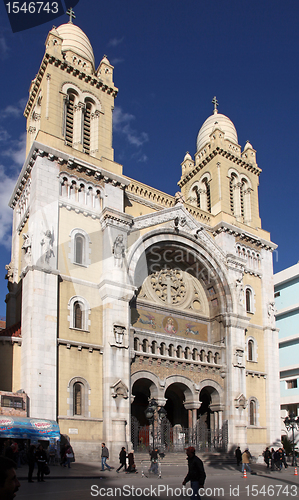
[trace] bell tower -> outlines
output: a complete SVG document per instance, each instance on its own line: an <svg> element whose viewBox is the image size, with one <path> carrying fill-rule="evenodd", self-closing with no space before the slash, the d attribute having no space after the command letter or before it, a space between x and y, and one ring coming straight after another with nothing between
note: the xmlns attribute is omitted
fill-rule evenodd
<svg viewBox="0 0 299 500"><path fill-rule="evenodd" d="M29 89L29 97L24 114L27 119L27 156L34 141L48 145L54 149L73 155L94 165L121 174L121 166L114 163L114 152L112 146L112 114L114 107L114 100L118 91L113 82L113 67L105 55L96 70L94 56L92 47L88 38L82 30L72 22L74 15L71 9L69 22L51 30L48 35L45 43L46 49L40 68Z"/></svg>
<svg viewBox="0 0 299 500"><path fill-rule="evenodd" d="M215 96L212 101L214 108L213 114L204 122L197 136L197 151L193 160L190 154L186 153L182 166L182 175L178 184L187 203L206 211L215 216L222 214L229 223L242 223L255 228L261 228L258 203L258 194L259 176L261 171L256 162L256 152L248 140L243 151L238 143L238 136L234 125L229 118L222 114L218 113L218 102Z"/></svg>

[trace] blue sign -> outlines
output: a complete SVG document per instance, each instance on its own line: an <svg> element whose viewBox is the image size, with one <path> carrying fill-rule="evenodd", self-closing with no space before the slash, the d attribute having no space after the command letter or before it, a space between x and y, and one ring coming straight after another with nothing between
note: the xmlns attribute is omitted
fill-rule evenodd
<svg viewBox="0 0 299 500"><path fill-rule="evenodd" d="M21 417L16 417L0 415L0 438L28 439L33 440L47 440L60 439L60 431L59 426L56 421L50 420Z"/></svg>

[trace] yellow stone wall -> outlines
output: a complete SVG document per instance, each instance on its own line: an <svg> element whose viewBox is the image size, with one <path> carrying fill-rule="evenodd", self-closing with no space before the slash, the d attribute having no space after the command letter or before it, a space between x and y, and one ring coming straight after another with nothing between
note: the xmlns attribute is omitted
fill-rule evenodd
<svg viewBox="0 0 299 500"><path fill-rule="evenodd" d="M102 403L103 399L102 390L102 355L97 351L90 352L85 347L80 350L76 347L67 348L67 346L60 345L58 351L58 393L59 397L58 404L58 416L67 417L67 412L70 408L68 401L70 394L67 390L68 384L73 377L82 377L89 383L91 390L88 396L90 403L88 407L91 419L101 419L102 415ZM78 416L71 419L59 419L61 433L69 434L69 428L78 428L78 434L72 435L72 441L80 440L92 441L96 439L100 439L102 435L102 423L99 421L86 420Z"/></svg>

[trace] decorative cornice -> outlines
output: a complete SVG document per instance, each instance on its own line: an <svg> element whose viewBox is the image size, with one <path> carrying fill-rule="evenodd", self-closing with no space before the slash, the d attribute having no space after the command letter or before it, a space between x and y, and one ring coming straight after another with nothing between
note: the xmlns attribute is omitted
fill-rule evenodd
<svg viewBox="0 0 299 500"><path fill-rule="evenodd" d="M188 182L201 170L216 156L219 155L224 157L258 176L262 173L260 168L244 161L243 159L236 156L224 149L216 147L210 154L206 156L202 162L195 166L193 170L188 173L185 177L178 182L179 187L183 187Z"/></svg>
<svg viewBox="0 0 299 500"><path fill-rule="evenodd" d="M82 348L90 350L88 351L90 352L97 351L100 353L98 354L103 354L103 349L104 349L102 345L95 344L75 341L66 339L58 338L57 340L57 344L60 345L64 345L68 348L75 347L79 350L82 350Z"/></svg>
<svg viewBox="0 0 299 500"><path fill-rule="evenodd" d="M47 68L48 64L54 65L64 71L76 77L80 80L83 80L91 86L101 90L106 93L116 98L118 91L117 87L108 85L95 75L89 75L82 71L65 61L63 61L51 55L46 52L43 59L38 73L34 81L30 90L30 96L27 103L25 108L24 115L27 118L30 112L35 98L39 90L42 79Z"/></svg>
<svg viewBox="0 0 299 500"><path fill-rule="evenodd" d="M214 237L223 232L234 236L239 238L239 241L249 242L259 249L263 249L272 251L276 249L278 246L270 241L265 240L247 232L243 231L232 225L228 223L222 222L216 226L212 229L212 233Z"/></svg>
<svg viewBox="0 0 299 500"><path fill-rule="evenodd" d="M87 162L75 158L63 152L34 141L19 176L13 193L9 201L9 207L14 208L23 190L27 180L38 157L45 157L50 161L55 161L60 165L65 166L72 172L77 171L81 173L83 172L90 177L93 178L95 183L99 181L112 184L114 186L119 186L122 190L131 182L126 178L109 171L105 169L96 167Z"/></svg>
<svg viewBox="0 0 299 500"><path fill-rule="evenodd" d="M246 376L251 376L252 378L256 377L258 378L262 378L266 379L267 378L267 374L264 372L262 372L254 370L246 370Z"/></svg>
<svg viewBox="0 0 299 500"><path fill-rule="evenodd" d="M120 227L127 231L131 228L134 217L122 212L120 212L111 208L105 207L100 215L100 222L103 230L108 226L115 226Z"/></svg>

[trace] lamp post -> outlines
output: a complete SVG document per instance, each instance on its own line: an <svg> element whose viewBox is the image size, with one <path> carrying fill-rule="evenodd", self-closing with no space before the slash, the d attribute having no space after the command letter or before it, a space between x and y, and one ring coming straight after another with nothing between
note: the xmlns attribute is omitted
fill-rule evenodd
<svg viewBox="0 0 299 500"><path fill-rule="evenodd" d="M167 414L166 410L162 407L158 410L158 405L157 401L153 398L149 402L148 406L145 411L145 415L149 422L152 426L153 448L154 450L155 448L155 417L157 413L158 418L158 422L161 423L161 422L166 415Z"/></svg>
<svg viewBox="0 0 299 500"><path fill-rule="evenodd" d="M295 451L295 440L294 433L295 429L299 429L299 416L296 417L294 413L292 412L284 419L284 423L287 430L287 431L292 430L293 453L292 466L296 466L297 465Z"/></svg>

